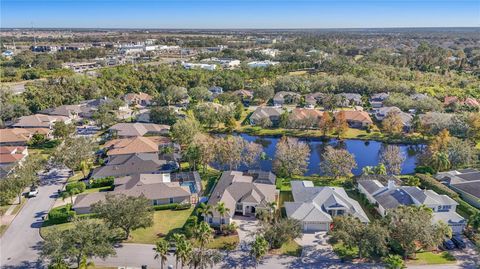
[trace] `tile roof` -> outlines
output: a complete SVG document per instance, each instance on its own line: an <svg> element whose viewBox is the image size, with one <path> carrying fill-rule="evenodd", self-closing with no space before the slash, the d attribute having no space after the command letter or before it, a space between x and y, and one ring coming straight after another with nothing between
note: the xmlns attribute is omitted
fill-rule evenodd
<svg viewBox="0 0 480 269"><path fill-rule="evenodd" d="M373 122L370 117L368 113L364 111L345 110L343 111L339 111L335 113L335 117L336 116L340 113L344 113L346 121L350 121L364 122L367 123L372 124Z"/></svg>
<svg viewBox="0 0 480 269"><path fill-rule="evenodd" d="M149 137L142 137L137 137L128 138L120 139L116 139L109 141L105 144L105 148L109 149L107 153L108 156L117 155L138 153L159 153L159 146L171 143L170 139L166 137L155 136Z"/></svg>
<svg viewBox="0 0 480 269"><path fill-rule="evenodd" d="M166 125L162 125L150 123L118 123L109 128L112 131L116 131L119 137L124 137L143 136L147 134L166 134L170 130L170 126Z"/></svg>
<svg viewBox="0 0 480 269"><path fill-rule="evenodd" d="M35 115L24 116L19 118L17 122L12 126L17 127L31 127L50 128L52 124L56 121L62 121L66 122L69 121L69 118L64 116L53 115L37 114L33 114Z"/></svg>
<svg viewBox="0 0 480 269"><path fill-rule="evenodd" d="M211 195L208 204L214 206L220 202L224 203L226 207L230 209L229 215L232 216L235 212L237 202L249 201L265 207L270 202L274 202L276 194L276 186L271 184L257 183L252 176L250 176L239 171L224 171L222 175ZM219 217L218 212L214 211L214 217Z"/></svg>
<svg viewBox="0 0 480 269"><path fill-rule="evenodd" d="M252 119L257 120L265 118L274 117L281 117L279 116L283 113L283 109L276 107L257 107L250 117Z"/></svg>
<svg viewBox="0 0 480 269"><path fill-rule="evenodd" d="M11 143L27 143L31 134L28 130L21 128L12 128L10 129L0 129L0 143L4 144Z"/></svg>
<svg viewBox="0 0 480 269"><path fill-rule="evenodd" d="M314 109L296 108L291 111L290 118L292 120L299 120L316 118L319 119L322 117L324 112Z"/></svg>

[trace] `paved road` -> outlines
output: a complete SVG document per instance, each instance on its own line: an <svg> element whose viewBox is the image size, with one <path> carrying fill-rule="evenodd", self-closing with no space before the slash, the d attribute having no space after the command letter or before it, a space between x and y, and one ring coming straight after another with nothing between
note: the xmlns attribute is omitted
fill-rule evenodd
<svg viewBox="0 0 480 269"><path fill-rule="evenodd" d="M37 197L32 198L27 201L23 208L15 218L0 240L0 264L2 268L37 268L42 266L38 261L38 248L39 244L42 240L39 234L39 229L42 224L42 216L45 216L55 202L57 190L60 189L68 177L68 170L53 170L49 173L40 177L39 193Z"/></svg>
<svg viewBox="0 0 480 269"><path fill-rule="evenodd" d="M154 259L153 245L141 244L120 244L117 248L117 253L116 257L110 257L105 260L97 259L93 260L96 266L117 266L139 268L143 265L147 265L148 268L160 268L160 262ZM294 257L272 256L267 256L264 260L257 268L264 269L297 268L370 268L383 268L370 264L353 264L343 263L336 261L330 262L326 261L314 262L309 259L298 258ZM238 251L224 252L224 256L222 262L213 268L219 268L255 268L251 258L248 256L248 252ZM170 255L167 264L175 265L174 255Z"/></svg>

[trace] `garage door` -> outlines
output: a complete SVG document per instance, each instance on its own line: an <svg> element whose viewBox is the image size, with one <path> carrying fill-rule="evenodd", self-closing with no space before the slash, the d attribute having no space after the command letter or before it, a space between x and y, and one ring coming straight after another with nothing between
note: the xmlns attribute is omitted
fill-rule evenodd
<svg viewBox="0 0 480 269"><path fill-rule="evenodd" d="M304 223L304 231L307 232L328 231L328 223L316 223L310 222L312 223Z"/></svg>

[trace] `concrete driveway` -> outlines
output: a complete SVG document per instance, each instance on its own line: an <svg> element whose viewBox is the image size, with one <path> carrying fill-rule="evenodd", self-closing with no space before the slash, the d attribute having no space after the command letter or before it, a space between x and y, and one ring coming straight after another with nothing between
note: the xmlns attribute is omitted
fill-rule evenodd
<svg viewBox="0 0 480 269"><path fill-rule="evenodd" d="M234 216L232 220L238 226L237 231L239 236L239 240L240 242L237 248L238 249L246 251L249 251L249 245L254 239L256 233L259 228L259 221L254 217L238 216Z"/></svg>
<svg viewBox="0 0 480 269"><path fill-rule="evenodd" d="M471 268L473 269L480 268L480 256L476 249L474 245L469 239L464 236L462 236L463 239L466 244L466 248L462 250L458 249L456 249L450 252L457 260L457 264L462 268Z"/></svg>
<svg viewBox="0 0 480 269"><path fill-rule="evenodd" d="M328 242L328 237L326 232L319 232L315 233L304 233L302 238L294 240L303 247L302 254L302 258L304 262L323 261L338 261L339 259L337 255L333 252L333 248Z"/></svg>
<svg viewBox="0 0 480 269"><path fill-rule="evenodd" d="M40 262L37 261L39 257L39 246L42 240L39 234L39 229L42 225L42 217L46 215L54 203L57 196L58 189L61 189L66 180L69 176L69 170L52 169L49 173L40 175L40 180L39 193L36 197L28 199L25 205L12 222L1 238L0 243L0 262L1 268L37 268L42 267Z"/></svg>

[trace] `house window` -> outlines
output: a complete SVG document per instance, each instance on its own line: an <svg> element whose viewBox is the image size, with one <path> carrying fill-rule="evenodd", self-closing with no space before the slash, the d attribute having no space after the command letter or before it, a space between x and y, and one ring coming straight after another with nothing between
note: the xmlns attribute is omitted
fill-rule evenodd
<svg viewBox="0 0 480 269"><path fill-rule="evenodd" d="M224 220L222 217L221 222L222 225L225 224L225 218Z"/></svg>
<svg viewBox="0 0 480 269"><path fill-rule="evenodd" d="M237 204L236 207L237 212L238 211L242 211L243 209L243 208L242 204Z"/></svg>
<svg viewBox="0 0 480 269"><path fill-rule="evenodd" d="M158 205L158 201L157 200L153 200L153 204L156 205Z"/></svg>
<svg viewBox="0 0 480 269"><path fill-rule="evenodd" d="M208 221L211 225L213 221L213 218L211 216Z"/></svg>
<svg viewBox="0 0 480 269"><path fill-rule="evenodd" d="M169 198L169 203L174 203L174 198Z"/></svg>

